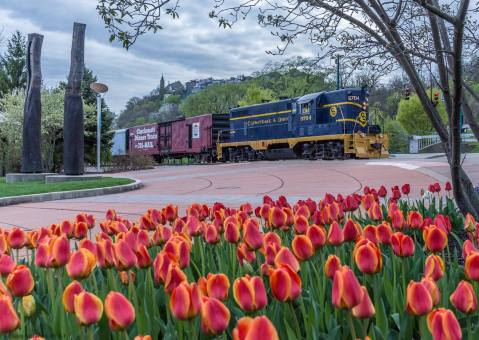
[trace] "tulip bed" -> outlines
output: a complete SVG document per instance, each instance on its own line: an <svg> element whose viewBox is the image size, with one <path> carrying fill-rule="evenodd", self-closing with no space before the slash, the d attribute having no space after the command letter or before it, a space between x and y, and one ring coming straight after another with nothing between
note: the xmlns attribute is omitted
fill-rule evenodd
<svg viewBox="0 0 479 340"><path fill-rule="evenodd" d="M429 338L442 339L479 338L476 291L479 278L479 252L476 248L479 226L472 216L462 217L449 196L450 184L442 192L438 183L430 186L423 199L413 201L408 198L409 186L373 189L365 187L363 194L336 197L328 194L318 202L310 199L290 203L282 196L275 200L265 195L262 206L254 207L248 203L232 208L216 202L213 206L194 204L182 216L175 205L149 210L137 221L129 221L112 210L107 211L105 221L96 221L92 215L79 214L72 220L27 232L19 228L3 229L0 235L0 333L12 338L141 339L201 339L205 338L262 339L396 339ZM90 235L96 224L102 230L95 235ZM468 235L464 243L458 235Z"/></svg>

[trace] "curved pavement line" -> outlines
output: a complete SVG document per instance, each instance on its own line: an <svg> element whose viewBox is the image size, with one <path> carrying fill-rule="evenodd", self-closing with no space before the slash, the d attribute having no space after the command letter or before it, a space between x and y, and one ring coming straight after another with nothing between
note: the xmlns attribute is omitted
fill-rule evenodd
<svg viewBox="0 0 479 340"><path fill-rule="evenodd" d="M98 188L76 190L55 192L36 194L7 197L0 198L0 207L25 203L35 203L49 201L71 199L107 195L120 193L140 189L145 185L139 180L133 178L134 182L127 184L114 186Z"/></svg>
<svg viewBox="0 0 479 340"><path fill-rule="evenodd" d="M204 177L199 177L197 178L209 182L207 183L209 184L204 187L187 192L183 193L184 195L193 193L201 191L209 188L213 186L213 181L211 179Z"/></svg>
<svg viewBox="0 0 479 340"><path fill-rule="evenodd" d="M280 182L279 186L273 189L266 192L256 194L259 195L266 195L271 193L282 188L283 188L284 184L285 184L284 180L280 177L276 175L272 174L262 174L264 175L275 178L276 179L280 181Z"/></svg>

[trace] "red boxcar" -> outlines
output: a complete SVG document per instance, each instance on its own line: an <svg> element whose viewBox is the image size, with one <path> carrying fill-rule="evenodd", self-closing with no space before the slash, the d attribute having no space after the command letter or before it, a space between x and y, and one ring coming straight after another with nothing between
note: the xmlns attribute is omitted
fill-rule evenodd
<svg viewBox="0 0 479 340"><path fill-rule="evenodd" d="M150 124L129 128L129 154L134 155L154 155L159 153L158 144L158 124Z"/></svg>

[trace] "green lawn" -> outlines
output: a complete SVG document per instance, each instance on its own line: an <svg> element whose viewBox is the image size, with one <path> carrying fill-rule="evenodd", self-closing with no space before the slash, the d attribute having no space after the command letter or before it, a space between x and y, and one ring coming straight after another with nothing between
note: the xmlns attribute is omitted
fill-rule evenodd
<svg viewBox="0 0 479 340"><path fill-rule="evenodd" d="M132 179L120 178L104 177L98 180L78 181L59 183L46 184L42 181L6 184L4 177L0 177L0 197L5 197L25 195L43 193L87 189L107 187L128 184L134 182Z"/></svg>

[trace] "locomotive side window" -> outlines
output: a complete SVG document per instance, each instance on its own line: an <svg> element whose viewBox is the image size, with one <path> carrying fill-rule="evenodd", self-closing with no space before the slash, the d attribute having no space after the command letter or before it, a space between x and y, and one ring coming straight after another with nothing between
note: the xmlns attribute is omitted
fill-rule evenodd
<svg viewBox="0 0 479 340"><path fill-rule="evenodd" d="M302 113L305 114L310 113L311 109L310 103L304 103L302 107Z"/></svg>

